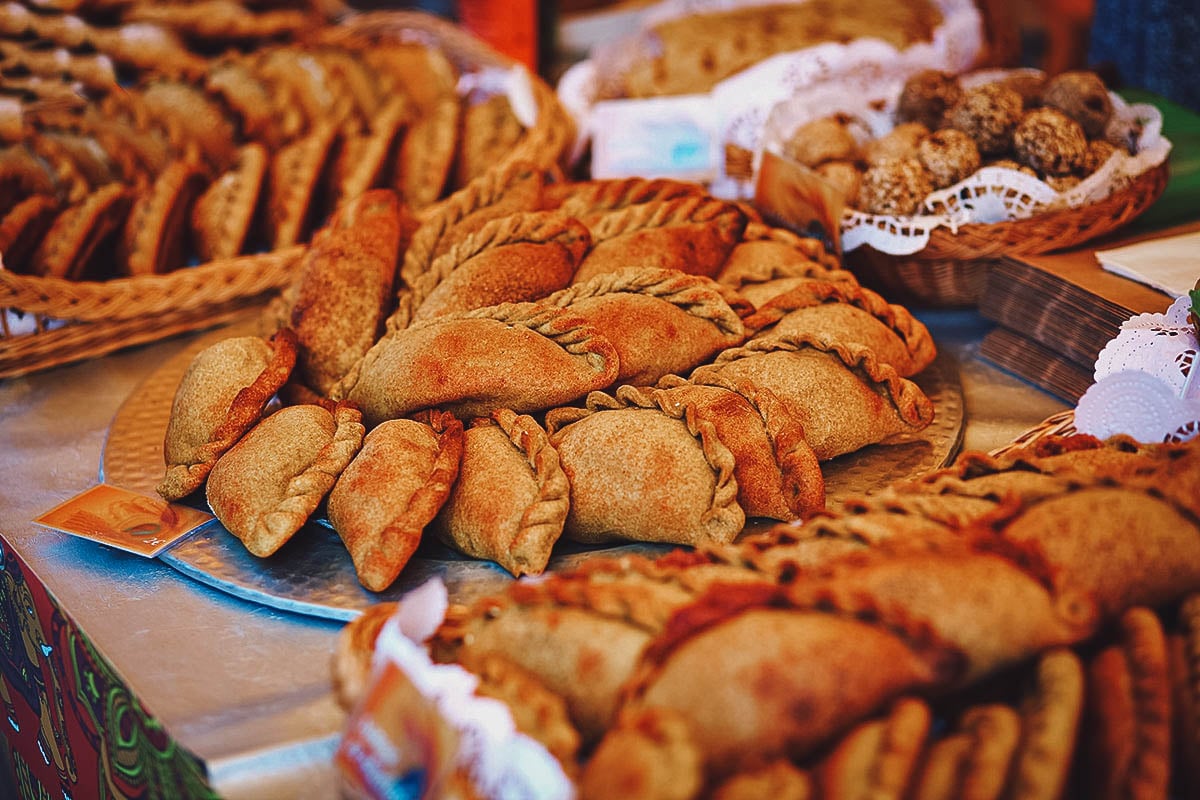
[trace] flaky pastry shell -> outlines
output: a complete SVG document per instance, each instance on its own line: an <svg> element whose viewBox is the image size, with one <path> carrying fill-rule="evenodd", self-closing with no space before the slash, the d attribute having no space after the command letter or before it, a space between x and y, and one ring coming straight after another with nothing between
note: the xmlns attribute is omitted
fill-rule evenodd
<svg viewBox="0 0 1200 800"><path fill-rule="evenodd" d="M420 544L423 531L442 508L459 473L463 447L463 424L452 415L434 411L427 415L428 422L411 419L388 420L375 427L366 436L361 449L337 479L328 497L327 517L350 553L359 581L369 590L381 592L394 582Z"/></svg>
<svg viewBox="0 0 1200 800"><path fill-rule="evenodd" d="M540 574L545 570L552 548L562 532L569 505L569 483L544 429L531 417L500 408L487 417L476 419L464 435L462 466L458 478L434 526L442 540L471 557L494 561L515 576Z"/></svg>
<svg viewBox="0 0 1200 800"><path fill-rule="evenodd" d="M210 345L193 358L176 390L164 440L165 475L156 490L168 502L182 499L203 485L217 459L258 421L268 403L288 380L296 361L296 338L291 329L281 329L269 341L255 337L231 337Z"/></svg>
<svg viewBox="0 0 1200 800"><path fill-rule="evenodd" d="M263 420L218 460L209 473L206 489L207 503L224 526L254 555L264 557L273 554L305 524L360 448L365 433L358 410L340 403L332 412L319 405L288 406Z"/></svg>
<svg viewBox="0 0 1200 800"><path fill-rule="evenodd" d="M335 397L345 397L360 407L369 425L437 406L462 418L486 415L500 407L524 413L566 403L612 383L618 371L618 357L613 344L585 320L562 309L533 303L519 303L442 316L387 333L335 389Z"/></svg>

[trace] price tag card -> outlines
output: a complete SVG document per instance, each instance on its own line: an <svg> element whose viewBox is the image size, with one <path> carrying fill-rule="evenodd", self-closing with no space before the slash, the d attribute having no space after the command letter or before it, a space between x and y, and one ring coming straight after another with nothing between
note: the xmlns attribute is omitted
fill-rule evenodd
<svg viewBox="0 0 1200 800"><path fill-rule="evenodd" d="M33 522L76 536L99 542L146 557L154 557L172 544L215 517L209 513L107 484L98 484L35 518Z"/></svg>

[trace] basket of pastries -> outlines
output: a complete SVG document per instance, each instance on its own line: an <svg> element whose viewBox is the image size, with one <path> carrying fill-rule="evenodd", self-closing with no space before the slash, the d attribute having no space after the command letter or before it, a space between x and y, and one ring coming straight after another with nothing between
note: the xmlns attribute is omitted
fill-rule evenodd
<svg viewBox="0 0 1200 800"><path fill-rule="evenodd" d="M443 199L484 172L519 159L547 168L556 164L573 138L573 126L548 84L440 17L416 12L354 12L334 1L303 3L70 3L47 8L8 2L0 16L0 286L0 377L22 374L222 322L265 300L290 281L314 231L340 205L376 187L397 190L416 223Z"/></svg>
<svg viewBox="0 0 1200 800"><path fill-rule="evenodd" d="M472 603L448 603L432 581L421 595L372 608L343 629L333 661L334 685L349 715L336 763L349 796L375 798L396 782L472 797L535 796L545 798L926 798L1195 797L1200 790L1197 647L1200 643L1200 441L1152 444L1075 435L1048 436L997 455L966 453L951 467L894 484L797 525L782 525L735 543L660 556L599 559L539 582L521 582ZM441 747L414 747L435 737Z"/></svg>
<svg viewBox="0 0 1200 800"><path fill-rule="evenodd" d="M830 85L802 94L776 106L767 124L766 147L821 175L842 207L841 234L847 262L865 281L899 300L934 306L967 306L976 304L990 260L1001 256L1047 252L1075 246L1120 227L1147 209L1165 189L1170 142L1162 134L1162 114L1151 104L1127 104L1093 72L1075 71L1049 77L1038 70L986 70L959 75L927 69L881 87Z"/></svg>

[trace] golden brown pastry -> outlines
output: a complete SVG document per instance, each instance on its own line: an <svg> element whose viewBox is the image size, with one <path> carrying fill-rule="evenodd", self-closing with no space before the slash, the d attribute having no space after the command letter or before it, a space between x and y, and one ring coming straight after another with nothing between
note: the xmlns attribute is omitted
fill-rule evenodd
<svg viewBox="0 0 1200 800"><path fill-rule="evenodd" d="M887 303L880 295L866 288L844 283L811 280L765 303L744 322L754 339L790 335L825 335L847 344L863 346L872 351L880 362L892 366L902 377L912 376L927 367L936 356L936 346L926 327L902 306Z"/></svg>
<svg viewBox="0 0 1200 800"><path fill-rule="evenodd" d="M630 266L650 266L675 269L691 274L715 276L725 263L733 247L740 239L747 223L747 216L736 205L704 196L680 198L656 203L637 204L605 213L591 226L593 246L580 265L574 279L576 283L582 283L602 273Z"/></svg>
<svg viewBox="0 0 1200 800"><path fill-rule="evenodd" d="M173 502L189 495L203 484L216 460L259 420L267 404L288 380L296 362L296 340L293 331L282 329L268 341L255 337L231 337L210 345L194 357L176 390L164 442L166 472L156 491L165 499Z"/></svg>
<svg viewBox="0 0 1200 800"><path fill-rule="evenodd" d="M209 473L206 490L208 504L221 523L255 556L266 557L277 551L304 525L361 447L364 434L360 413L351 406L339 403L332 412L319 405L289 406L264 419L223 455Z"/></svg>
<svg viewBox="0 0 1200 800"><path fill-rule="evenodd" d="M710 359L725 348L741 344L745 337L745 329L740 315L749 313L750 307L731 291L707 278L667 269L633 267L600 274L585 283L575 285L546 297L544 303L565 309L586 319L613 343L618 353L620 368L616 382L650 386L667 374L686 372Z"/></svg>
<svg viewBox="0 0 1200 800"><path fill-rule="evenodd" d="M721 441L716 426L700 417L687 403L630 405L598 392L589 396L586 409L557 408L547 414L547 427L571 486L571 503L563 535L574 540L593 543L624 539L682 544L732 541L745 524L745 512L738 503L734 455Z"/></svg>
<svg viewBox="0 0 1200 800"><path fill-rule="evenodd" d="M760 307L772 298L812 278L841 282L857 285L857 280L853 273L842 269L836 257L828 252L818 239L800 237L788 230L751 222L747 227L741 241L734 247L716 279L719 283L732 287L755 306Z"/></svg>
<svg viewBox="0 0 1200 800"><path fill-rule="evenodd" d="M541 207L545 174L529 163L517 161L499 170L491 170L452 194L438 205L437 211L424 221L404 254L400 274L404 284L411 287L430 267L436 258L444 254L484 226L487 222L519 212L537 210Z"/></svg>
<svg viewBox="0 0 1200 800"><path fill-rule="evenodd" d="M674 379L662 382L662 388L618 388L616 400L631 406L688 408L698 419L713 425L720 440L733 454L738 503L748 517L772 518L786 521L808 517L823 508L825 503L824 480L816 457L804 436L804 429L800 419L770 391L745 385L730 387L701 385Z"/></svg>
<svg viewBox="0 0 1200 800"><path fill-rule="evenodd" d="M813 774L822 797L831 799L872 798L902 800L922 753L923 746L931 727L932 713L924 701L914 698L899 698L883 717L859 724L840 740L836 748L817 765Z"/></svg>
<svg viewBox="0 0 1200 800"><path fill-rule="evenodd" d="M361 584L372 591L383 591L394 582L420 544L422 533L443 506L459 473L463 447L462 423L451 415L432 411L426 421L402 419L384 421L366 435L361 449L335 482L328 499L328 518L349 551Z"/></svg>
<svg viewBox="0 0 1200 800"><path fill-rule="evenodd" d="M414 321L506 303L516 303L537 300L569 284L591 243L588 229L574 219L555 212L520 212L488 222L434 261L427 271L409 281L413 291Z"/></svg>
<svg viewBox="0 0 1200 800"><path fill-rule="evenodd" d="M369 425L437 406L462 418L485 415L500 407L524 413L566 403L612 383L618 371L618 357L612 344L583 319L562 309L531 303L502 305L438 317L391 332L378 341L332 394L359 405Z"/></svg>
<svg viewBox="0 0 1200 800"><path fill-rule="evenodd" d="M563 528L569 504L569 486L557 455L544 430L532 417L499 408L488 417L476 419L465 433L461 472L434 526L443 540L462 552L475 558L494 561L515 576L542 574Z"/></svg>
<svg viewBox="0 0 1200 800"><path fill-rule="evenodd" d="M700 184L667 179L634 178L606 179L554 184L547 187L546 201L549 206L576 217L588 225L594 225L605 213L635 205L642 205L669 201L687 197L696 197L708 194Z"/></svg>
<svg viewBox="0 0 1200 800"><path fill-rule="evenodd" d="M814 335L784 335L750 340L744 346L723 351L712 364L699 367L689 376L693 382L732 385L743 383L770 390L802 418L807 440L818 457L823 460L859 449L865 445L889 441L924 428L933 420L933 405L917 385L899 376L894 368L879 361L869 349Z"/></svg>
<svg viewBox="0 0 1200 800"><path fill-rule="evenodd" d="M369 191L341 207L316 237L301 261L289 322L299 337L299 369L306 384L323 396L355 365L377 340L390 309L398 253L417 223L391 190Z"/></svg>

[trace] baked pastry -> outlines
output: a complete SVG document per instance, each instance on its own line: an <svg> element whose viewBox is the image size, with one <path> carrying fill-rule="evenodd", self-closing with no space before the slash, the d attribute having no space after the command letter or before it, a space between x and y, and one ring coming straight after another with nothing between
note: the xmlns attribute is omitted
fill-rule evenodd
<svg viewBox="0 0 1200 800"><path fill-rule="evenodd" d="M221 523L255 556L265 557L274 553L305 524L360 448L365 434L359 411L341 403L331 411L319 405L297 405L284 408L261 421L236 444L221 456L208 475L205 499Z"/></svg>
<svg viewBox="0 0 1200 800"><path fill-rule="evenodd" d="M844 205L851 206L856 202L863 171L855 163L847 161L829 161L818 166L815 171L831 185Z"/></svg>
<svg viewBox="0 0 1200 800"><path fill-rule="evenodd" d="M368 425L437 406L462 418L484 416L501 407L524 413L566 403L613 383L619 368L615 348L599 331L568 311L540 304L518 303L441 316L384 335L332 393L359 406Z"/></svg>
<svg viewBox="0 0 1200 800"><path fill-rule="evenodd" d="M935 190L945 188L965 179L980 167L981 161L979 150L972 138L962 131L952 128L947 128L932 133L919 142L917 148L917 157L929 173Z"/></svg>
<svg viewBox="0 0 1200 800"><path fill-rule="evenodd" d="M961 98L949 111L946 120L948 125L967 133L976 143L981 154L990 155L1002 153L1010 148L1014 131L1024 112L1024 101L1019 93L999 82L990 82L965 90Z"/></svg>
<svg viewBox="0 0 1200 800"><path fill-rule="evenodd" d="M817 459L806 439L801 419L783 401L766 389L757 390L748 385L732 386L703 385L676 379L662 381L661 388L621 387L615 394L619 402L634 406L691 407L696 417L713 425L720 440L733 454L738 503L748 517L776 519L786 521L810 517L825 505L824 481Z"/></svg>
<svg viewBox="0 0 1200 800"><path fill-rule="evenodd" d="M746 337L741 315L750 313L749 305L709 278L666 269L634 267L600 274L585 283L575 285L546 297L544 303L564 309L585 319L611 341L618 354L619 367L616 382L650 386L667 374L686 372L707 361L727 347L740 344Z"/></svg>
<svg viewBox="0 0 1200 800"><path fill-rule="evenodd" d="M855 161L859 155L858 143L846 120L838 116L827 116L811 121L796 128L782 145L782 151L784 155L805 166L812 168L829 161Z"/></svg>
<svg viewBox="0 0 1200 800"><path fill-rule="evenodd" d="M916 214L921 210L925 197L933 191L934 185L930 173L917 158L883 159L873 164L864 172L859 188L857 204L862 211L873 214L904 216Z"/></svg>
<svg viewBox="0 0 1200 800"><path fill-rule="evenodd" d="M383 591L394 582L420 544L423 531L443 506L459 473L464 444L462 423L450 414L432 411L425 420L401 419L384 421L366 434L361 449L338 477L328 497L327 512L329 520L350 553L359 582L370 591Z"/></svg>
<svg viewBox="0 0 1200 800"><path fill-rule="evenodd" d="M514 303L537 300L569 284L592 242L588 229L575 219L555 212L520 212L490 221L444 254L435 259L426 272L408 278L413 294L413 321L505 303Z"/></svg>
<svg viewBox="0 0 1200 800"><path fill-rule="evenodd" d="M943 127L948 113L962 98L963 90L955 75L940 70L928 69L915 73L905 81L897 102L896 113L897 121L901 123L918 123L930 131Z"/></svg>
<svg viewBox="0 0 1200 800"><path fill-rule="evenodd" d="M1045 107L1030 112L1023 117L1013 134L1013 147L1018 160L1041 173L1050 176L1068 176L1081 167L1087 153L1088 143L1080 125L1068 116L1050 107Z"/></svg>
<svg viewBox="0 0 1200 800"><path fill-rule="evenodd" d="M415 220L390 189L372 190L343 205L314 239L301 261L289 322L298 338L300 374L306 384L320 395L327 395L333 387L375 343L390 310L397 255L417 225Z"/></svg>
<svg viewBox="0 0 1200 800"><path fill-rule="evenodd" d="M757 308L771 298L813 278L857 284L857 280L853 273L842 269L836 257L828 252L819 240L801 237L785 229L772 227L761 223L750 222L741 241L735 245L716 279L719 283L731 287Z"/></svg>
<svg viewBox="0 0 1200 800"><path fill-rule="evenodd" d="M929 365L936 355L936 347L928 329L902 306L887 303L880 295L863 287L814 279L770 300L744 321L752 338L806 335L827 335L840 342L864 347L872 351L880 362L891 366L903 377L914 375Z"/></svg>
<svg viewBox="0 0 1200 800"><path fill-rule="evenodd" d="M697 368L689 377L695 382L723 382L734 385L744 382L770 391L790 405L802 418L807 440L818 457L823 460L923 429L932 421L933 405L916 384L900 377L893 368L880 362L869 349L817 335L783 335L750 340L743 347L727 349L710 364Z"/></svg>
<svg viewBox="0 0 1200 800"><path fill-rule="evenodd" d="M184 498L203 485L216 460L259 420L268 403L288 380L296 362L296 337L290 329L282 329L268 341L255 337L230 337L210 345L193 358L176 390L164 440L165 474L156 491L169 502Z"/></svg>
<svg viewBox="0 0 1200 800"><path fill-rule="evenodd" d="M869 163L875 163L886 158L908 158L917 156L917 147L920 141L930 134L930 128L923 123L910 121L900 122L884 135L870 140L863 145L864 159Z"/></svg>
<svg viewBox="0 0 1200 800"><path fill-rule="evenodd" d="M742 530L746 515L738 503L734 458L712 423L704 420L686 403L630 405L602 393L592 393L585 409L555 409L547 413L547 426L570 485L570 506L564 530L565 537L579 542L594 543L623 540L695 544L706 542L730 542Z"/></svg>
<svg viewBox="0 0 1200 800"><path fill-rule="evenodd" d="M1103 137L1113 112L1112 102L1104 82L1095 73L1084 71L1069 71L1056 75L1048 80L1041 95L1041 101L1045 106L1059 110L1076 121L1090 140Z"/></svg>
<svg viewBox="0 0 1200 800"><path fill-rule="evenodd" d="M604 214L590 227L594 244L576 271L574 283L582 283L600 274L633 265L677 269L683 272L711 277L716 275L741 237L748 221L745 213L736 205L708 197L682 197L664 202L633 205Z"/></svg>
<svg viewBox="0 0 1200 800"><path fill-rule="evenodd" d="M477 418L464 434L462 468L434 527L444 542L472 557L495 562L516 577L541 574L546 568L552 548L561 534L568 512L570 490L567 478L547 434L532 417L499 408L487 417Z"/></svg>

